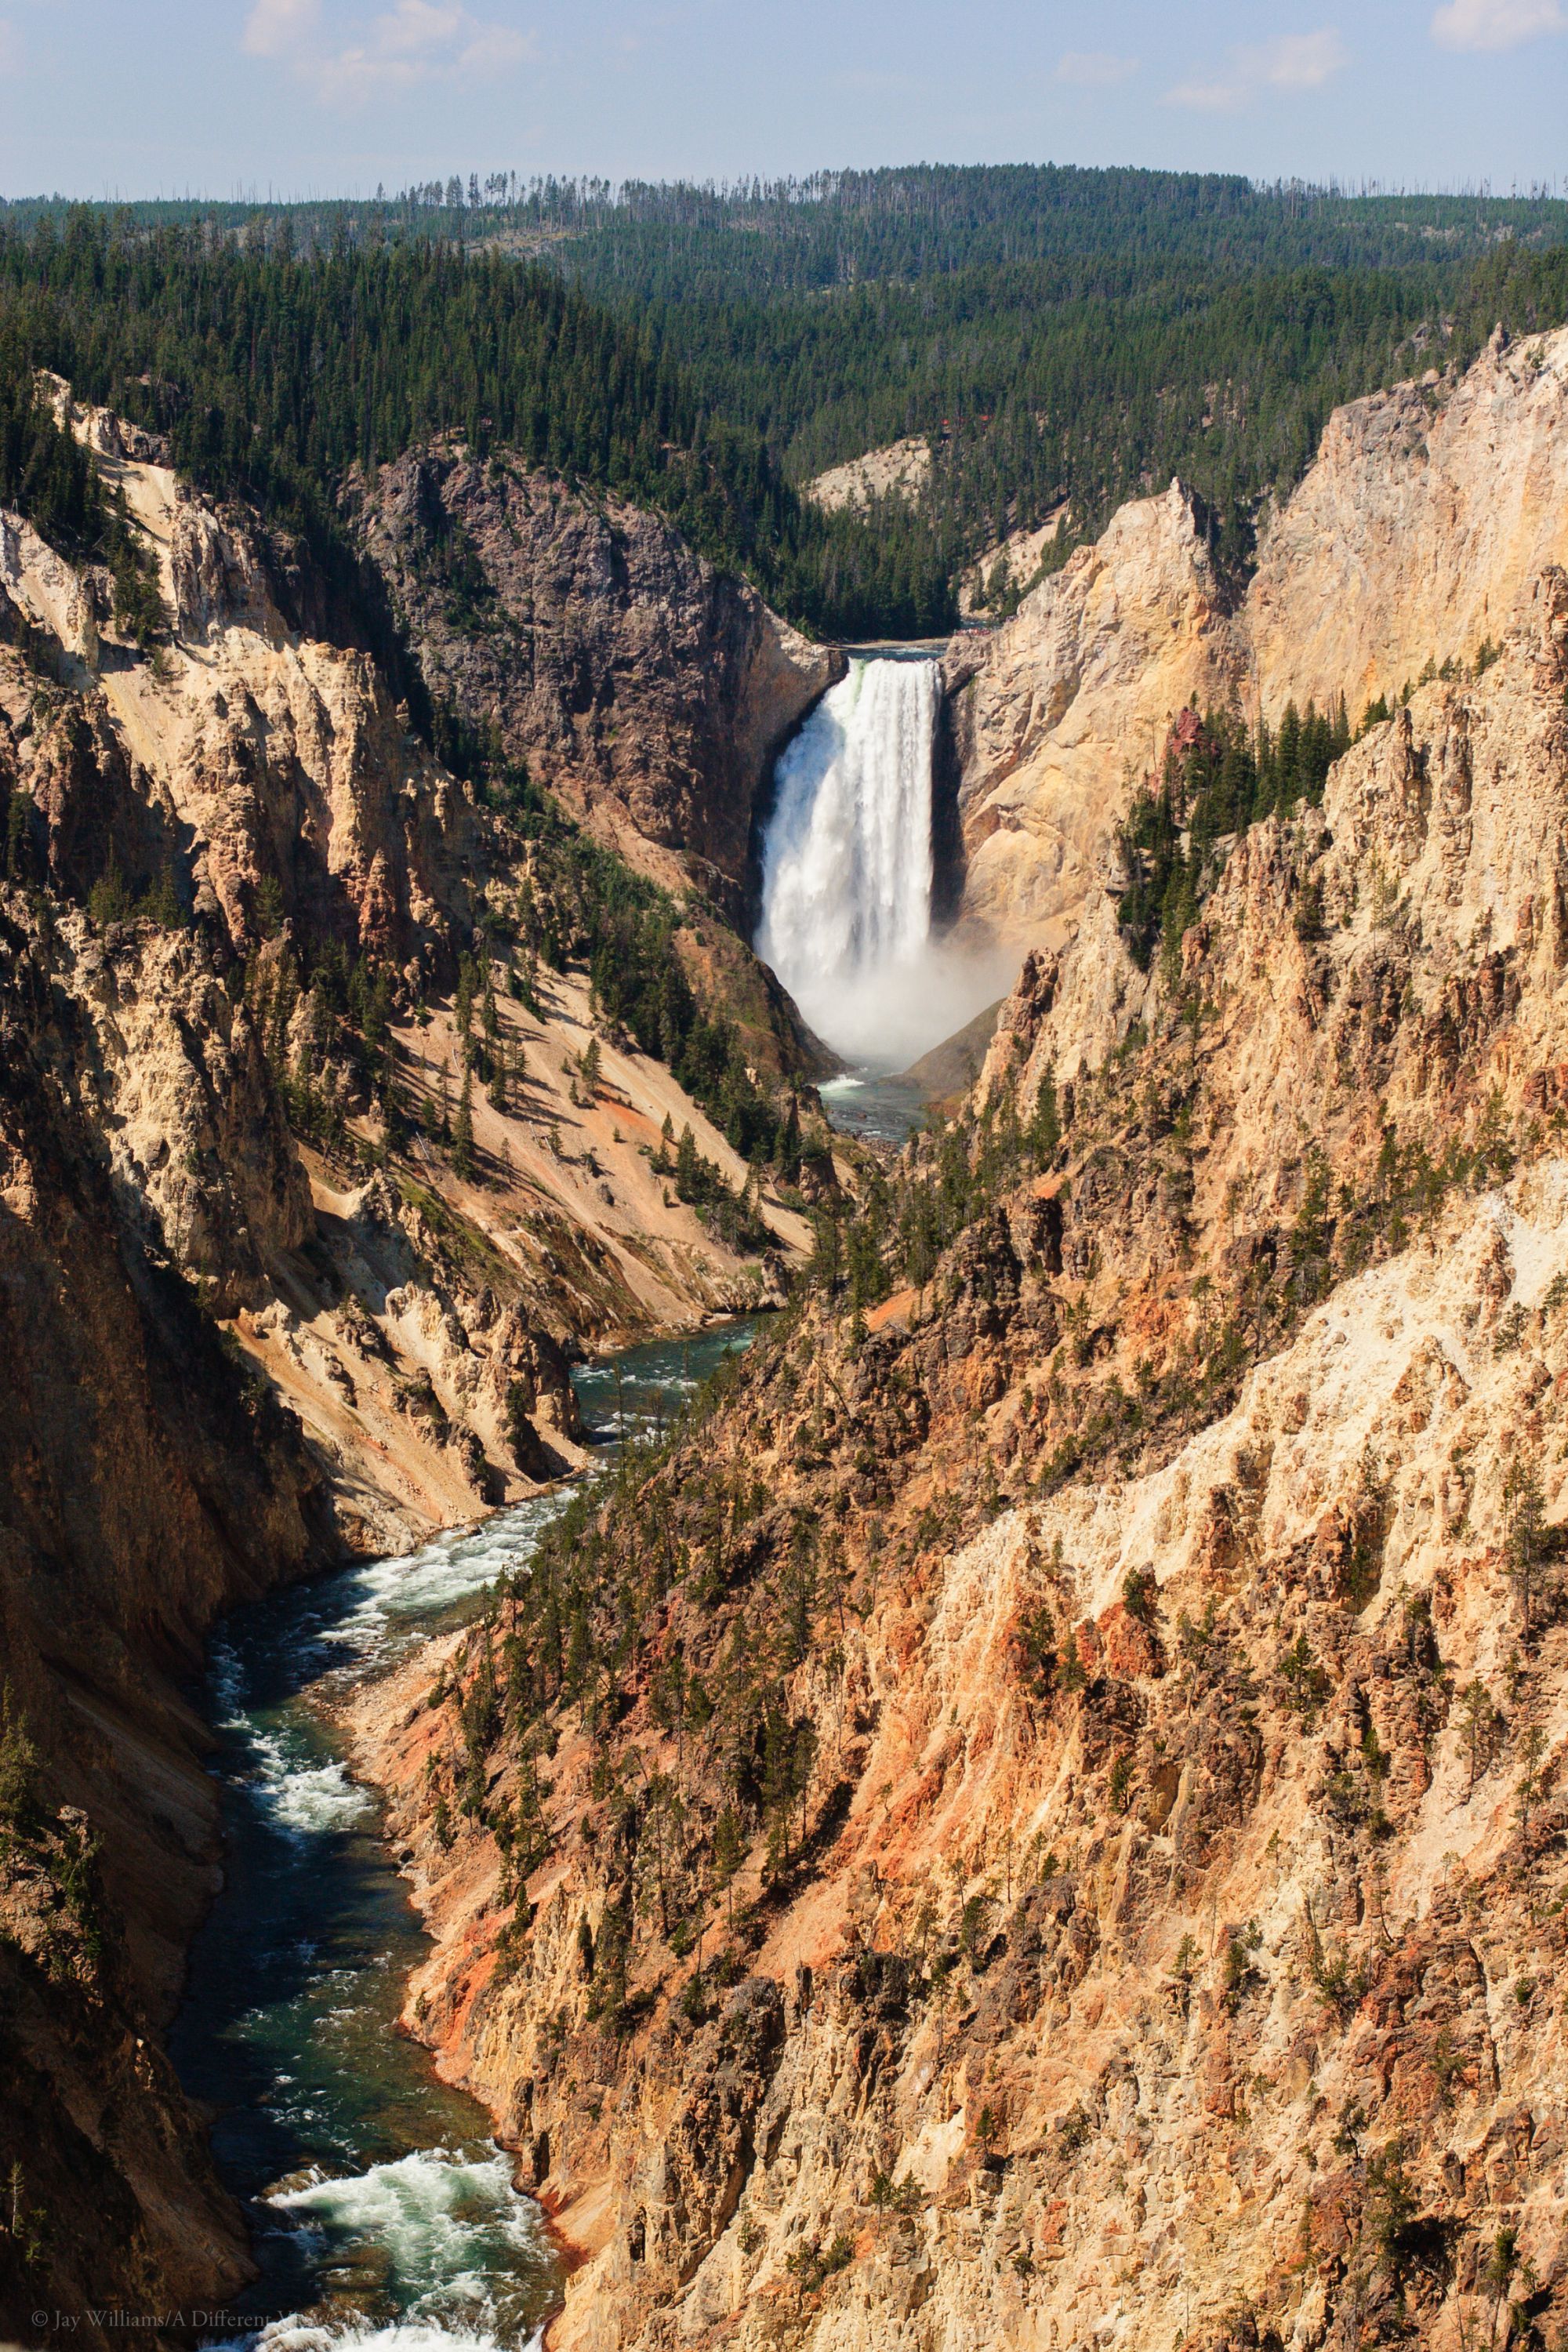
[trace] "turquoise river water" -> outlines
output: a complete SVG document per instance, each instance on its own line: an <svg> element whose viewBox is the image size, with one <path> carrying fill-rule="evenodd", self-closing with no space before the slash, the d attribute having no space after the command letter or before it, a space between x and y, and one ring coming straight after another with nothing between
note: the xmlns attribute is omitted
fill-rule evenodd
<svg viewBox="0 0 1568 2352"><path fill-rule="evenodd" d="M384 1670L417 1641L471 1618L494 1578L527 1557L571 1489L558 1489L408 1555L352 1569L273 1596L226 1619L212 1642L206 1696L225 1804L225 1884L193 1951L188 1993L171 2042L186 2087L210 2108L218 2167L247 2210L260 2276L234 2304L223 2341L270 2352L510 2352L531 2344L559 2298L560 2268L534 2203L512 2188L511 2167L477 2103L437 2081L423 2051L396 2030L405 1980L428 1948L381 1837L375 1801L350 1779L329 1704L353 1683ZM626 1430L654 1421L754 1335L754 1321L744 1320L632 1349L574 1374L584 1421L608 1452Z"/></svg>

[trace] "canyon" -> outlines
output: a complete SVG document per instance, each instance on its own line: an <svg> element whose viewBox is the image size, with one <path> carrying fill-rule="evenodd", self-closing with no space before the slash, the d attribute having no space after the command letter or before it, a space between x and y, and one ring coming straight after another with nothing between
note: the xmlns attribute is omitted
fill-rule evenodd
<svg viewBox="0 0 1568 2352"><path fill-rule="evenodd" d="M808 1234L798 1208L764 1200L733 1234L671 1183L677 1134L719 1198L742 1190L748 1165L664 1064L596 1014L584 966L508 950L519 906L552 910L537 846L437 758L409 719L406 662L380 656L302 548L192 493L153 440L52 382L48 396L139 527L166 622L147 643L121 621L108 572L63 554L18 515L0 515L0 772L8 826L0 962L6 1342L17 1375L4 1406L4 1969L8 2091L0 2141L11 2222L0 2238L8 2327L39 2300L74 2310L213 2302L247 2274L244 2229L161 2048L193 1930L218 1880L218 1806L188 1687L217 1612L344 1558L393 1554L552 1482L585 1458L567 1361L585 1348L771 1302ZM681 988L721 998L767 1082L816 1066L780 993L721 917L694 898L668 918ZM721 587L666 536L667 602L646 574L616 610L623 635L709 596L738 634L759 742L800 699L783 633L749 593ZM309 973L388 972L368 1056ZM669 766L722 817L733 769L689 776L690 732L672 715ZM473 1036L484 1031L490 1085L472 1086ZM416 1132L394 1160L387 1140L411 1114ZM584 676L616 633L574 655Z"/></svg>
<svg viewBox="0 0 1568 2352"><path fill-rule="evenodd" d="M1568 578L1506 558L1479 657L1400 646L1421 682L1332 766L1323 799L1238 837L1185 936L1141 969L1104 891L1024 965L964 1117L883 1171L905 1204L970 1171L970 1206L918 1280L854 1308L812 1296L743 1364L721 1407L641 1464L459 1632L359 1702L356 1734L435 1941L405 2013L448 2077L479 2093L579 2262L552 2346L1329 2346L1551 2341L1568 2314L1561 2071L1565 1669L1561 1562L1568 1181L1561 1150L1564 1029L1562 826L1568 772ZM585 1612L584 1672L551 1666L553 1612ZM1167 541L1186 530L1174 493L1154 520Z"/></svg>
<svg viewBox="0 0 1568 2352"><path fill-rule="evenodd" d="M243 2225L161 2045L221 1852L191 1679L220 1612L324 1568L397 1555L594 1465L569 1371L584 1351L761 1308L771 1327L693 1415L598 1464L482 1604L341 1702L431 1940L403 2015L444 2079L477 2095L572 2260L551 2352L798 2347L1543 2345L1568 2327L1563 2020L1568 1028L1568 331L1341 409L1237 577L1180 484L1126 506L994 631L954 639L919 724L954 948L1008 959L1009 987L966 1098L900 1150L826 1139L809 1095L829 1057L746 940L803 733L854 677L650 516L448 437L348 483L342 513L365 574L353 595L296 541L180 481L157 441L53 384L53 403L141 526L167 625L140 642L104 573L0 515L0 760L8 823L0 1009L5 1339L22 1376L2 1408L5 1883L4 2322L25 2332L29 2305L213 2303L247 2274ZM1189 926L1141 960L1119 919L1133 795L1204 752L1206 711L1345 703L1354 734L1322 791L1225 841ZM659 929L673 993L656 1054L603 1007L634 918ZM794 1181L725 1130L771 1103L812 1131ZM671 1063L729 1022L706 1108Z"/></svg>

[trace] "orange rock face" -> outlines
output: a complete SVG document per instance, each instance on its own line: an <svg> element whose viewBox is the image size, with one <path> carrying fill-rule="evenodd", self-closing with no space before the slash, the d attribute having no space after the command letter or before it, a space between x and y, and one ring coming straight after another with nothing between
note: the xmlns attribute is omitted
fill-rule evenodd
<svg viewBox="0 0 1568 2352"><path fill-rule="evenodd" d="M447 2071L479 2090L582 2249L552 2346L1043 2347L1476 2342L1510 2303L1546 2333L1568 2321L1561 2222L1568 2131L1561 2070L1568 1678L1559 1534L1568 1499L1568 1167L1542 1078L1567 1057L1555 884L1568 793L1568 587L1547 572L1479 677L1429 683L1337 763L1321 808L1258 825L1234 845L1177 957L1142 973L1098 927L1026 972L979 1084L975 1154L1055 1071L1066 1133L1052 1160L980 1196L929 1280L877 1328L819 1303L747 1367L722 1409L497 1607L492 1622L364 1704L362 1756L385 1786L435 1943L407 2012ZM484 1760L489 1809L442 1852L428 1832L426 1759L452 1754L488 1648L517 1678ZM543 1590L581 1615L591 1677L553 1680ZM501 1862L527 1790L543 1808L533 1868L520 1889Z"/></svg>

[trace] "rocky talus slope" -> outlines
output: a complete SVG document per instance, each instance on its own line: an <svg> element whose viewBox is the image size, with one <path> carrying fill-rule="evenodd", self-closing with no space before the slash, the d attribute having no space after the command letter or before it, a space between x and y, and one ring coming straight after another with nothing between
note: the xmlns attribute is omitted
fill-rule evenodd
<svg viewBox="0 0 1568 2352"><path fill-rule="evenodd" d="M879 499L896 499L910 506L919 504L928 488L931 467L931 446L927 437L910 436L825 470L803 485L803 497L830 512L847 508L865 509Z"/></svg>
<svg viewBox="0 0 1568 2352"><path fill-rule="evenodd" d="M1121 508L1097 545L1080 550L988 639L956 639L945 661L953 772L963 844L962 927L976 937L1055 950L1093 913L1114 870L1113 836L1134 790L1157 770L1179 709L1229 702L1276 725L1289 702L1329 710L1343 697L1353 722L1379 695L1391 699L1430 669L1470 662L1508 626L1520 596L1548 565L1568 563L1568 329L1509 343L1500 335L1458 381L1429 376L1335 411L1311 468L1280 510L1263 520L1255 571L1245 583L1216 573L1204 514L1180 487Z"/></svg>
<svg viewBox="0 0 1568 2352"><path fill-rule="evenodd" d="M663 1142L689 1127L694 1150L737 1195L747 1166L669 1074L595 1010L574 918L552 898L533 835L433 756L384 667L350 629L304 551L192 494L153 442L54 387L56 404L138 524L164 621L138 637L105 568L68 559L16 514L0 513L0 1327L8 1370L0 1396L0 2333L27 2333L29 2311L209 2305L247 2273L244 2232L161 2050L190 1934L216 1881L217 1816L187 1689L215 1614L279 1580L353 1554L395 1551L553 1478L583 1459L567 1360L584 1346L776 1297L781 1259L806 1238L800 1217L755 1197L745 1230L722 1229L670 1184ZM714 962L746 954L710 913L679 918L669 952L699 994ZM752 1034L799 1060L792 1033L759 982ZM595 680L589 582L578 676ZM557 924L551 963L522 931Z"/></svg>
<svg viewBox="0 0 1568 2352"><path fill-rule="evenodd" d="M816 1293L742 1370L715 1412L624 1473L499 1601L491 1621L366 1697L359 1726L364 1765L385 1784L436 1946L407 2011L445 2069L484 2095L563 2230L583 2248L552 2347L941 2347L1552 2345L1568 2327L1563 2028L1568 1904L1568 943L1561 860L1568 797L1568 579L1550 569L1527 588L1500 657L1473 680L1429 683L1335 764L1322 805L1244 835L1183 943L1142 973L1110 925L1028 963L968 1113L867 1191L884 1277L855 1308Z"/></svg>

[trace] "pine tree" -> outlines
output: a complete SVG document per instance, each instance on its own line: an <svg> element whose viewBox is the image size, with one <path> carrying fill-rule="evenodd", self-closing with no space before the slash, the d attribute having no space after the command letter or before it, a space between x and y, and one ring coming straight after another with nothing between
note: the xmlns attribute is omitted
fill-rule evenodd
<svg viewBox="0 0 1568 2352"><path fill-rule="evenodd" d="M285 913L285 904L281 887L276 876L268 875L261 877L256 887L254 902L257 926L262 937L268 940L276 938L282 929Z"/></svg>
<svg viewBox="0 0 1568 2352"><path fill-rule="evenodd" d="M7 878L14 882L26 882L34 878L29 815L33 804L29 797L19 791L12 790L6 816L5 868Z"/></svg>
<svg viewBox="0 0 1568 2352"><path fill-rule="evenodd" d="M1488 1689L1477 1676L1460 1693L1460 1725L1468 1767L1468 1797L1472 1794L1483 1769L1489 1760L1496 1738L1499 1720L1498 1711Z"/></svg>
<svg viewBox="0 0 1568 2352"><path fill-rule="evenodd" d="M157 881L145 896L138 911L165 929L182 928L185 919L170 863L165 858Z"/></svg>
<svg viewBox="0 0 1568 2352"><path fill-rule="evenodd" d="M777 1158L782 1178L784 1181L793 1183L798 1179L800 1153L800 1122L797 1098L792 1092L777 1146Z"/></svg>
<svg viewBox="0 0 1568 2352"><path fill-rule="evenodd" d="M1527 1642L1535 1629L1535 1604L1542 1580L1545 1551L1545 1498L1537 1465L1531 1456L1521 1454L1510 1464L1504 1481L1503 1498L1507 1539L1508 1576L1520 1601Z"/></svg>
<svg viewBox="0 0 1568 2352"><path fill-rule="evenodd" d="M1032 1132L1035 1155L1038 1165L1047 1166L1054 1159L1060 1143L1061 1130L1059 1112L1053 1064L1047 1063L1037 1099Z"/></svg>
<svg viewBox="0 0 1568 2352"><path fill-rule="evenodd" d="M726 1804L715 1823L712 1840L712 1874L715 1885L727 1893L730 1918L733 1919L733 1881L745 1857L747 1847L740 1820L733 1804Z"/></svg>
<svg viewBox="0 0 1568 2352"><path fill-rule="evenodd" d="M475 1162L471 1105L472 1081L471 1071L465 1070L453 1135L452 1163L454 1171L460 1178L468 1179L474 1174Z"/></svg>
<svg viewBox="0 0 1568 2352"><path fill-rule="evenodd" d="M16 1706L9 1681L0 1690L0 1839L8 1833L26 1832L33 1822L39 1759L29 1735L26 1717Z"/></svg>
<svg viewBox="0 0 1568 2352"><path fill-rule="evenodd" d="M127 920L132 911L131 896L111 845L107 866L89 894L89 913L94 925L100 929Z"/></svg>

